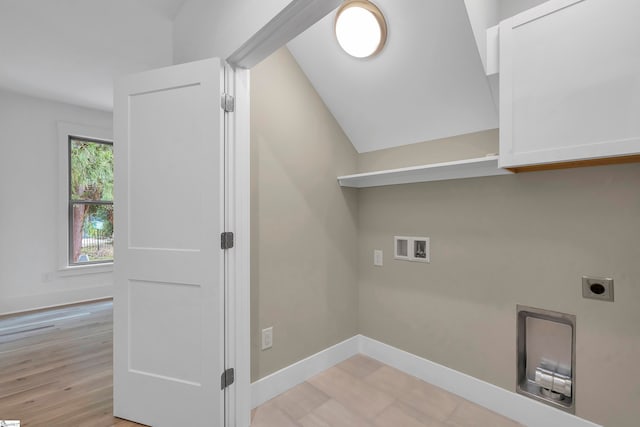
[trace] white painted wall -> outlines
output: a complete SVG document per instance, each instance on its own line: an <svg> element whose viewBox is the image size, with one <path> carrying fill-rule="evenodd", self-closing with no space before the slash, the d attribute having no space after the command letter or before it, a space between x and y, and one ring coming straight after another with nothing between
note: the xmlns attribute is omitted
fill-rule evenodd
<svg viewBox="0 0 640 427"><path fill-rule="evenodd" d="M469 19L484 68L487 69L487 29L498 24L500 20L502 20L544 3L547 0L464 0L465 5Z"/></svg>
<svg viewBox="0 0 640 427"><path fill-rule="evenodd" d="M548 0L499 0L499 20L505 19L515 15L546 2Z"/></svg>
<svg viewBox="0 0 640 427"><path fill-rule="evenodd" d="M0 314L111 296L113 285L112 273L74 275L59 271L58 256L59 231L58 222L58 146L57 121L61 121L105 128L112 128L112 113L104 112L36 98L0 90L0 296Z"/></svg>
<svg viewBox="0 0 640 427"><path fill-rule="evenodd" d="M173 54L175 64L213 57L226 58L266 24L291 2L291 0L187 0L183 5L174 20L173 41Z"/></svg>
<svg viewBox="0 0 640 427"><path fill-rule="evenodd" d="M500 4L498 0L466 0L464 1L468 16L473 32L481 59L485 70L487 69L486 55L487 39L486 29L498 24Z"/></svg>

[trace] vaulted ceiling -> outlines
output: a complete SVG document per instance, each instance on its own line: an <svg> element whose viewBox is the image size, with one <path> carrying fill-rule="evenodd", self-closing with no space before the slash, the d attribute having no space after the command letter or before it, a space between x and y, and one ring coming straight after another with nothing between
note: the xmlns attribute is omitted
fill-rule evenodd
<svg viewBox="0 0 640 427"><path fill-rule="evenodd" d="M338 47L333 31L334 11L287 45L310 80L358 151L365 152L498 127L497 113L482 66L463 0L374 0L386 16L389 30L387 45L376 58L365 60L352 59ZM185 0L1 0L0 5L0 88L98 109L112 110L113 80L118 76L168 65L173 62L173 36L174 20ZM542 0L508 0L515 2L538 2Z"/></svg>
<svg viewBox="0 0 640 427"><path fill-rule="evenodd" d="M378 56L364 60L349 57L338 45L334 35L335 12L330 14L288 44L290 50L322 98L358 151L364 152L436 139L494 128L498 126L497 114L466 11L463 0L373 0L385 15L389 31L387 44Z"/></svg>

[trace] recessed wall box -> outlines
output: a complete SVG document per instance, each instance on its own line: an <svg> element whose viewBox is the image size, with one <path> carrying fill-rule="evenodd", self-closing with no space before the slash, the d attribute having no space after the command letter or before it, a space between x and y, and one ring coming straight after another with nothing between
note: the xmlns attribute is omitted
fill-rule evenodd
<svg viewBox="0 0 640 427"><path fill-rule="evenodd" d="M409 260L409 245L410 237L396 236L394 238L394 259Z"/></svg>
<svg viewBox="0 0 640 427"><path fill-rule="evenodd" d="M576 317L573 315L517 305L517 379L516 392L549 405L570 413L575 413L575 333Z"/></svg>
<svg viewBox="0 0 640 427"><path fill-rule="evenodd" d="M423 262L430 263L430 239L427 237L416 237L394 236L394 258L400 260Z"/></svg>
<svg viewBox="0 0 640 427"><path fill-rule="evenodd" d="M412 261L430 262L430 251L429 238L419 238L417 237L413 239L413 248Z"/></svg>

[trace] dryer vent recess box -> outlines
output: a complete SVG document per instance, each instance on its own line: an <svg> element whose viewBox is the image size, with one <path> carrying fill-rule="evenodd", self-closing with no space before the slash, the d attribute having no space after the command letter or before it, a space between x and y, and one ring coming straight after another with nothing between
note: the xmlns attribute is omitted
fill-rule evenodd
<svg viewBox="0 0 640 427"><path fill-rule="evenodd" d="M394 259L400 260L429 263L430 261L430 241L428 237L416 237L394 236Z"/></svg>

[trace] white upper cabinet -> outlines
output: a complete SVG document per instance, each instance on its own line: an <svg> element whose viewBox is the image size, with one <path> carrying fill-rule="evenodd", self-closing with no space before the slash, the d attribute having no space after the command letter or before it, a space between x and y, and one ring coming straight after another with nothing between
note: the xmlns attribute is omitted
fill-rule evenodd
<svg viewBox="0 0 640 427"><path fill-rule="evenodd" d="M640 154L640 0L552 0L502 21L499 27L500 56L499 60L500 118L500 167L515 167Z"/></svg>

